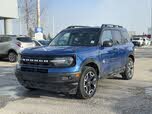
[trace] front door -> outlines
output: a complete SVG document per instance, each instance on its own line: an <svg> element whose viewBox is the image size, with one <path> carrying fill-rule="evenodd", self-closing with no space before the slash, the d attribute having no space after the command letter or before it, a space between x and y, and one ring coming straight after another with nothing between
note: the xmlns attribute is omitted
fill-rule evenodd
<svg viewBox="0 0 152 114"><path fill-rule="evenodd" d="M100 57L101 69L99 69L103 72L101 73L105 75L113 73L113 71L117 68L118 60L118 51L119 51L115 46L113 47L114 46L110 47L105 47L101 46L100 48L99 46L100 51L99 54L100 52ZM112 31L110 30L104 30L101 36L101 39L102 45L104 41L113 41Z"/></svg>

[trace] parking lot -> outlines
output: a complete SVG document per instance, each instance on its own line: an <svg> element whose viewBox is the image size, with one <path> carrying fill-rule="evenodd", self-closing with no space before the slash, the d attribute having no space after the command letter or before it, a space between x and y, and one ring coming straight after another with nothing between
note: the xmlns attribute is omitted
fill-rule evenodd
<svg viewBox="0 0 152 114"><path fill-rule="evenodd" d="M118 75L116 78L100 80L98 84L98 89L96 94L93 98L86 100L79 100L72 96L66 96L59 94L38 90L33 91L29 91L23 88L17 81L14 75L15 64L12 64L4 60L0 60L0 114L83 114L122 114L152 114L152 58L152 47L147 47L143 48L136 48L136 52L135 74L133 79L129 81L122 80Z"/></svg>

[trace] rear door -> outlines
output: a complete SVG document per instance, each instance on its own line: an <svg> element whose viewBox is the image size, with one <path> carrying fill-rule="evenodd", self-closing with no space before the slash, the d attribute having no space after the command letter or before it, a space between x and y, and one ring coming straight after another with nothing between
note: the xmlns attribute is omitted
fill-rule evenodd
<svg viewBox="0 0 152 114"><path fill-rule="evenodd" d="M114 71L118 71L123 67L122 60L123 58L124 60L125 54L125 50L124 52L125 48L125 47L123 43L122 42L122 36L120 31L118 30L112 30L113 39L114 43L114 46L113 47L116 54L115 61L116 59L115 65L116 63Z"/></svg>
<svg viewBox="0 0 152 114"><path fill-rule="evenodd" d="M128 48L133 46L130 46L130 41L131 43L128 32L127 31L126 29L125 31L121 31L122 37L122 45L123 43L122 48L122 53L121 51L122 55L122 60L121 58L122 62L121 60L122 63L121 63L124 68L126 64L127 63L129 50L131 50Z"/></svg>

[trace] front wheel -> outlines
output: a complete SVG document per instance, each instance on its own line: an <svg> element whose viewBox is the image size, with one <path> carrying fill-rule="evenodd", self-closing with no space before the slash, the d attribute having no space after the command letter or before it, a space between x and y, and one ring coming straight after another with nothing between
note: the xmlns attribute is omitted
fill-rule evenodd
<svg viewBox="0 0 152 114"><path fill-rule="evenodd" d="M126 80L129 80L133 78L134 72L134 62L132 58L128 58L128 62L125 68L125 70L122 74L122 78Z"/></svg>
<svg viewBox="0 0 152 114"><path fill-rule="evenodd" d="M77 96L82 99L87 99L93 97L96 92L97 86L97 73L95 69L91 67L85 67L82 72L81 78L80 79L78 88L77 92Z"/></svg>

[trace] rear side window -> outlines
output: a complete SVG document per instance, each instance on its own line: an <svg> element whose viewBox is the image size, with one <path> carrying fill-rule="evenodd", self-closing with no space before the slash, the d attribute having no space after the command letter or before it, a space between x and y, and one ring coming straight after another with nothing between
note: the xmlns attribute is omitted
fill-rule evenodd
<svg viewBox="0 0 152 114"><path fill-rule="evenodd" d="M32 39L33 38L27 37L18 37L17 39L18 41L28 43L29 42L33 42Z"/></svg>
<svg viewBox="0 0 152 114"><path fill-rule="evenodd" d="M113 39L115 45L123 43L122 42L122 36L120 32L121 31L114 30L112 31Z"/></svg>

